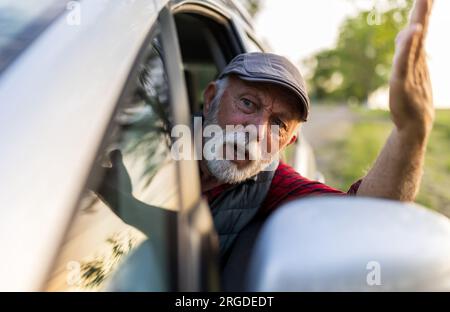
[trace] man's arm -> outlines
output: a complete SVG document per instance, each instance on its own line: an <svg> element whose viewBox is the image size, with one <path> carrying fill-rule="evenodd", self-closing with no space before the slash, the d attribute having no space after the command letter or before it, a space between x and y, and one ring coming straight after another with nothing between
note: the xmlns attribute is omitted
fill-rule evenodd
<svg viewBox="0 0 450 312"><path fill-rule="evenodd" d="M368 196L388 198L406 201L413 201L418 192L422 175L424 159L428 138L432 128L434 113L431 86L426 60L424 44L433 0L417 0L413 9L409 26L398 35L390 85L390 106L391 116L395 126L391 134L372 168L363 179L357 192L357 196Z"/></svg>
<svg viewBox="0 0 450 312"><path fill-rule="evenodd" d="M105 173L99 185L88 185L88 188L96 194L123 222L139 230L147 236L152 238L157 245L163 242L165 231L164 232L165 221L171 219L175 220L177 212L150 205L135 198L132 193L132 183L127 169L124 164L122 155L120 150L114 150L109 155L112 165L110 168L100 167L96 171Z"/></svg>

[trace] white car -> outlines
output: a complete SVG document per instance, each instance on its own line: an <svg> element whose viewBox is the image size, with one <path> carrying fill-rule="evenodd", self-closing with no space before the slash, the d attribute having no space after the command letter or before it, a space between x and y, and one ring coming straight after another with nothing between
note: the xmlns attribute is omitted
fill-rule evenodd
<svg viewBox="0 0 450 312"><path fill-rule="evenodd" d="M191 125L191 114L201 110L201 91L235 55L240 53L266 49L254 36L249 16L233 1L105 0L84 1L29 0L25 1L4 1L0 4L0 238L2 248L0 262L0 291L131 290L179 291L220 290L217 257L217 241L208 205L201 195L197 163L193 160L174 161L168 155L171 143L166 136L172 124ZM91 190L101 187L107 173L99 164L109 166L114 157L121 160L130 175L115 175L117 211L113 211ZM268 266L279 262L254 263L248 284L250 290L281 289L277 280L263 279ZM306 176L317 178L311 149L302 144L297 147L296 167ZM432 240L448 243L449 224L433 214L428 224L440 223L440 232L422 239L423 245ZM144 204L142 214L129 210L122 194L127 191ZM447 245L442 249L433 249L438 262L424 260L423 265L450 263ZM273 245L259 243L257 253L265 255ZM147 206L156 206L173 213L160 213L162 209L148 212ZM287 227L296 219L291 216L283 221ZM384 253L386 263L398 259ZM288 289L304 289L291 281ZM296 258L295 248L289 248L294 253L280 259ZM346 203L335 199L337 207L345 208ZM397 242L404 243L405 236L399 235ZM405 244L405 253L414 250ZM333 289L333 280L325 284ZM192 138L183 138L188 145ZM118 148L122 154L113 154Z"/></svg>

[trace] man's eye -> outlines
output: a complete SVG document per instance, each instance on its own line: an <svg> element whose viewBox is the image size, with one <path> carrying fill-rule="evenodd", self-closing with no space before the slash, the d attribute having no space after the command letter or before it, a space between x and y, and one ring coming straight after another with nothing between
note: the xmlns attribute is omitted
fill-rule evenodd
<svg viewBox="0 0 450 312"><path fill-rule="evenodd" d="M280 119L279 118L275 118L273 121L273 124L277 125L278 127L279 125L280 130L285 130L287 127L285 123Z"/></svg>
<svg viewBox="0 0 450 312"><path fill-rule="evenodd" d="M241 101L242 105L246 108L249 108L250 109L254 107L254 106L253 102L245 98L242 98Z"/></svg>

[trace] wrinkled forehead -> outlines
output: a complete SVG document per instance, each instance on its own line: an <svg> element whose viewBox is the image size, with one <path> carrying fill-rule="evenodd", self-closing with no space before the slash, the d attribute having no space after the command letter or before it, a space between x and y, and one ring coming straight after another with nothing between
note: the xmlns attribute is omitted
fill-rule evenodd
<svg viewBox="0 0 450 312"><path fill-rule="evenodd" d="M283 113L288 114L291 119L301 122L301 113L298 103L298 97L290 90L277 84L266 82L252 82L243 80L236 76L233 75L229 77L229 85L230 91L234 93L237 92L238 94L247 92L258 98L262 105L272 105L271 109L275 113Z"/></svg>

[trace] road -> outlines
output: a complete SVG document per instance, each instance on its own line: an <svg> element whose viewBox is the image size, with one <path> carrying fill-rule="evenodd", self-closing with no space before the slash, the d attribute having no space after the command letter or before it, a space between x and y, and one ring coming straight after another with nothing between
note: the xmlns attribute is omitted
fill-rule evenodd
<svg viewBox="0 0 450 312"><path fill-rule="evenodd" d="M312 105L311 112L307 122L303 126L302 130L309 143L310 143L314 150L319 150L328 144L345 137L346 133L351 129L351 125L354 120L355 116L347 106L338 106Z"/></svg>

